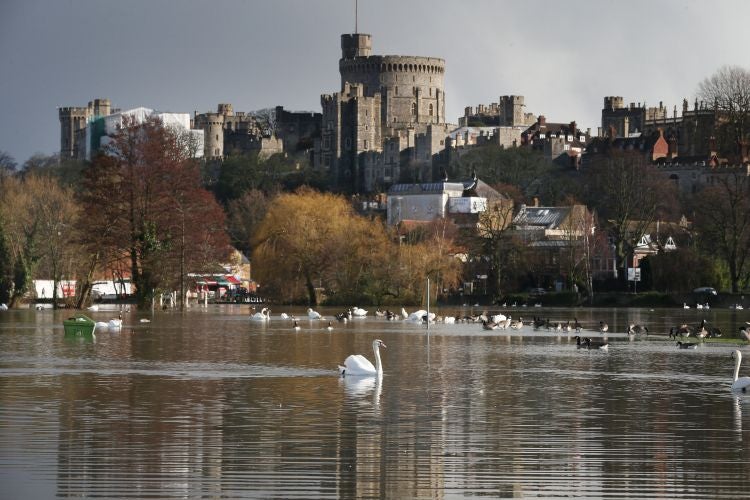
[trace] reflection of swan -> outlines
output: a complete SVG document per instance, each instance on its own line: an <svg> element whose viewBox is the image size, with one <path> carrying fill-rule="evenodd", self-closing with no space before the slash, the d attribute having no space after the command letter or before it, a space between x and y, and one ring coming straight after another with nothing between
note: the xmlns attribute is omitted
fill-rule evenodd
<svg viewBox="0 0 750 500"><path fill-rule="evenodd" d="M308 318L312 320L317 319L322 319L322 317L320 313L316 311L315 312L312 308L308 308L307 312L308 314Z"/></svg>
<svg viewBox="0 0 750 500"><path fill-rule="evenodd" d="M262 308L261 312L256 312L252 317L251 315L251 319L256 320L264 321L270 319L270 311L266 308Z"/></svg>
<svg viewBox="0 0 750 500"><path fill-rule="evenodd" d="M750 386L750 377L738 377L742 356L740 350L736 350L733 352L733 356L735 359L735 368L733 382L732 386L732 390L738 390L744 392L746 392L747 387Z"/></svg>
<svg viewBox="0 0 750 500"><path fill-rule="evenodd" d="M739 395L734 395L734 425L737 432L737 440L742 442L742 411L740 397Z"/></svg>
<svg viewBox="0 0 750 500"><path fill-rule="evenodd" d="M379 349L382 345L383 349L387 347L381 340L378 339L373 341L372 345L376 363L374 367L371 362L361 355L351 355L346 358L343 366L339 365L339 371L342 376L373 376L383 373Z"/></svg>
<svg viewBox="0 0 750 500"><path fill-rule="evenodd" d="M348 396L355 397L366 397L372 390L373 396L373 404L376 409L379 408L380 400L382 389L382 374L370 377L343 377L340 379L344 385L345 390Z"/></svg>

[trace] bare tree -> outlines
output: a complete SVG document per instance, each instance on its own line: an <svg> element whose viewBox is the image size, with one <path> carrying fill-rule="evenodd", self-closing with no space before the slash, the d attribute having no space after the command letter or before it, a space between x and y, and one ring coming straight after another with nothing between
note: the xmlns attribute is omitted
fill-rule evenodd
<svg viewBox="0 0 750 500"><path fill-rule="evenodd" d="M715 185L700 192L696 205L696 225L700 234L701 246L710 254L717 254L728 265L733 293L737 293L741 287L742 281L747 281L747 271L750 254L750 182L745 172L738 171L732 175L716 176Z"/></svg>
<svg viewBox="0 0 750 500"><path fill-rule="evenodd" d="M697 95L706 102L713 105L717 113L717 125L718 139L728 148L742 156L746 156L750 129L750 70L737 66L724 66L711 76L700 82Z"/></svg>

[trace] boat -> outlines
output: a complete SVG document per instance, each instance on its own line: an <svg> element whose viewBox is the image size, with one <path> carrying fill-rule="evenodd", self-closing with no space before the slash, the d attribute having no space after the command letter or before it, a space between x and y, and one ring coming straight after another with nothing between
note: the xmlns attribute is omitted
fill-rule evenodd
<svg viewBox="0 0 750 500"><path fill-rule="evenodd" d="M93 335L96 327L95 321L89 317L83 314L78 314L63 321L65 335L80 336Z"/></svg>

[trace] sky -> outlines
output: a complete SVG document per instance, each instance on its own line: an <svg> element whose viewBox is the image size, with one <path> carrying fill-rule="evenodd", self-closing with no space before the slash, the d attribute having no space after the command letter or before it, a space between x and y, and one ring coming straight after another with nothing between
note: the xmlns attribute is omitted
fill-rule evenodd
<svg viewBox="0 0 750 500"><path fill-rule="evenodd" d="M0 150L11 154L20 165L35 153L56 154L61 146L57 107L84 106L94 98L110 98L113 106L125 109L141 106L172 112L215 111L217 103L231 103L236 111L250 111L280 105L291 111L320 111L320 95L339 91L340 34L355 32L355 0L0 0ZM500 95L525 95L526 112L545 115L550 122L577 122L580 128L598 129L604 95L618 95L628 102L681 107L683 97L692 103L699 83L724 65L750 66L747 23L750 18L750 0L628 0L504 1L358 0L358 32L372 34L373 54L427 56L445 59L446 115L455 124L465 107L497 102Z"/></svg>

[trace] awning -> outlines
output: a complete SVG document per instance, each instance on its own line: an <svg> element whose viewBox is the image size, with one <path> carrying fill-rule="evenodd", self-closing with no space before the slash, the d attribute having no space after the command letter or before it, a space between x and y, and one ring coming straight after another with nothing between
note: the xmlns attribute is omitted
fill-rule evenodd
<svg viewBox="0 0 750 500"><path fill-rule="evenodd" d="M229 284L237 285L241 284L241 281L234 276L232 275L228 275L227 274L226 279Z"/></svg>

